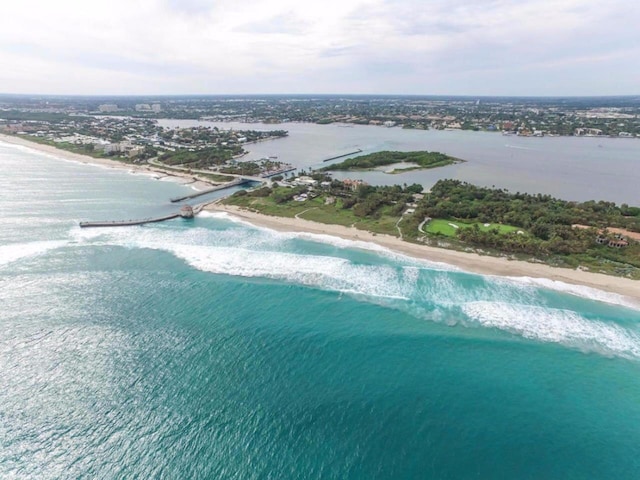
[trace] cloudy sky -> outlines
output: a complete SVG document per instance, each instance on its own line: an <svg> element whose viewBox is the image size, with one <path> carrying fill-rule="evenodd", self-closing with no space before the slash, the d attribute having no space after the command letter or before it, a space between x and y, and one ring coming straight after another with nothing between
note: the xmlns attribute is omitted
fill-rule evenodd
<svg viewBox="0 0 640 480"><path fill-rule="evenodd" d="M482 95L611 95L640 93L640 2L636 0L23 0L2 2L0 14L0 93L96 94L226 94L249 93L364 93Z"/></svg>

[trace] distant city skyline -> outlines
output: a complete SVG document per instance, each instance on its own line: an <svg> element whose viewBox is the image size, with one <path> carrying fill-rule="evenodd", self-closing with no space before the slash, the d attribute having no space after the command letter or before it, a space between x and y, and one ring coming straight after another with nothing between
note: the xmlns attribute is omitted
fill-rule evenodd
<svg viewBox="0 0 640 480"><path fill-rule="evenodd" d="M72 95L360 94L518 96L634 95L640 93L640 38L636 32L640 19L640 4L621 0L524 0L326 0L321 3L286 0L148 0L133 2L96 0L91 2L27 0L4 5L0 25L0 93Z"/></svg>

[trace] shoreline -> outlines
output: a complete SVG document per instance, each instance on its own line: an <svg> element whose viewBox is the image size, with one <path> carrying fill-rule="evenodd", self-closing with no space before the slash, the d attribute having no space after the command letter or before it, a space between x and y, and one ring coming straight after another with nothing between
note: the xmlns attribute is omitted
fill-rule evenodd
<svg viewBox="0 0 640 480"><path fill-rule="evenodd" d="M254 225L282 232L308 233L319 235L327 235L353 241L367 242L416 259L446 264L460 269L465 272L482 275L526 279L539 279L565 283L570 285L586 287L623 296L637 308L640 308L640 281L590 272L554 267L547 265L485 255L411 243L389 235L378 234L339 225L325 224L297 218L269 216L234 206L211 203L203 209L210 212L224 212ZM543 282L538 282L543 287Z"/></svg>
<svg viewBox="0 0 640 480"><path fill-rule="evenodd" d="M161 174L163 177L156 177L157 181L166 177L173 181L182 185L191 187L198 191L209 188L217 184L202 179L193 174L165 169L148 163L142 164L130 164L119 161L106 158L98 158L72 152L52 146L35 142L23 137L8 135L0 132L0 141L10 144L25 147L41 153L45 153L66 160L84 164L125 171L129 173L146 175L153 174Z"/></svg>
<svg viewBox="0 0 640 480"><path fill-rule="evenodd" d="M468 132L494 134L500 134L507 137L530 138L536 139L545 138L598 138L621 139L640 139L640 135L629 137L621 137L617 135L566 135L555 133L549 133L541 136L509 134L504 134L502 130L479 130L456 128L449 128L439 129L434 127L430 127L426 129L410 128L405 128L401 125L395 125L392 127L388 127L382 124L366 124L338 121L326 123L319 123L315 121L294 120L282 121L273 123L260 120L245 121L237 119L233 120L218 119L220 120L200 118L181 119L165 118L155 118L155 120L186 120L219 124L228 124L233 123L242 124L271 126L289 124L305 124L323 126L337 126L342 128L369 127L391 129L422 130L426 131L430 130L449 131Z"/></svg>
<svg viewBox="0 0 640 480"><path fill-rule="evenodd" d="M233 206L222 205L216 201L206 206L203 210L215 212L224 212L245 220L252 224L282 232L295 232L328 235L348 240L368 242L417 259L447 264L467 272L483 275L507 277L541 279L566 283L571 285L584 286L626 297L640 309L640 281L596 273L553 267L547 265L515 260L410 243L388 235L378 234L334 224L324 224L296 218L268 216ZM151 165L130 165L116 160L97 158L71 152L48 145L40 144L21 137L12 136L0 133L0 141L15 145L21 146L59 158L85 164L116 169L135 174L162 174L186 186L190 186L197 190L209 188L213 183L202 180L194 181L195 175L186 173L170 171Z"/></svg>

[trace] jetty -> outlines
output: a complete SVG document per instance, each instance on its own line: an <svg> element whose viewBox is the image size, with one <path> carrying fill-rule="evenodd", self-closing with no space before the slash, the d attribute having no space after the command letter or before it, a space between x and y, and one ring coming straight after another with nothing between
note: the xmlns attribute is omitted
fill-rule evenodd
<svg viewBox="0 0 640 480"><path fill-rule="evenodd" d="M102 227L114 227L135 226L150 223L155 223L180 218L191 219L201 211L211 201L199 204L194 207L188 204L182 205L179 211L160 216L141 219L127 220L97 221L82 221L78 223L81 228ZM234 181L217 186L207 190L199 191L189 195L171 199L171 203L175 203L199 197L214 192L256 181L264 181L264 179L258 179L254 177L242 177L238 176Z"/></svg>
<svg viewBox="0 0 640 480"><path fill-rule="evenodd" d="M324 159L322 162L327 162L345 157L351 155L358 154L356 153L360 153L364 150L360 149L355 150L355 151Z"/></svg>
<svg viewBox="0 0 640 480"><path fill-rule="evenodd" d="M142 225L148 223L154 223L174 219L182 216L180 212L163 216L134 220L96 221L82 221L78 223L81 228L100 227L108 227L131 226Z"/></svg>
<svg viewBox="0 0 640 480"><path fill-rule="evenodd" d="M255 181L250 178L244 178L240 177L230 182L213 187L209 189L198 191L194 193L187 195L179 197L173 198L170 201L173 203L177 203L186 200L192 199L232 187L241 185Z"/></svg>
<svg viewBox="0 0 640 480"><path fill-rule="evenodd" d="M135 220L94 221L82 221L78 223L81 228L102 227L111 227L132 226L141 225L149 223L156 223L181 217L187 219L193 218L195 214L199 213L203 208L205 204L196 206L195 209L189 205L185 205L181 207L180 211L162 216Z"/></svg>

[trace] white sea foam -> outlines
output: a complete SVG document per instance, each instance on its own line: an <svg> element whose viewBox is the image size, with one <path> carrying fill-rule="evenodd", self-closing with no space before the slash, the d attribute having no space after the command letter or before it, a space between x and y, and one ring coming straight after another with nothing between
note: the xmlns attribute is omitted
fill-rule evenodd
<svg viewBox="0 0 640 480"><path fill-rule="evenodd" d="M343 274L347 271L343 259L331 256L296 255L288 252L291 245L286 241L298 238L310 239L341 248L358 248L374 245L364 242L356 242L326 235L303 236L259 228L213 230L205 228L192 228L180 231L167 228L114 228L96 229L72 229L71 236L77 241L166 250L182 258L196 268L217 273L245 276L277 278L301 281L302 275L307 279L303 284L313 284L323 288L322 282L309 282L309 277L313 271L318 277L335 278L336 270L324 272L328 267L335 267L335 262L341 262ZM406 277L412 276L411 289L400 292L395 287L389 297L418 298L434 302L447 307L458 305L462 302L508 298L517 303L533 304L541 302L540 288L550 288L585 297L622 305L628 305L621 296L583 287L575 286L543 279L517 278L484 276L484 281L476 283L472 288L465 288L445 270L437 274L436 269L430 263L416 262L410 257L388 257L389 250L381 249L373 252L399 261L399 267L415 267L404 272ZM429 282L417 282L421 267L432 271ZM237 217L229 216L225 213L209 213L212 218L229 219L235 222ZM351 287L347 289L365 293L366 288L354 289L351 282L347 282ZM348 262L355 269L355 264Z"/></svg>
<svg viewBox="0 0 640 480"><path fill-rule="evenodd" d="M471 286L464 286L460 280L452 277L451 272L439 271L415 263L392 265L355 263L345 258L328 255L311 255L291 252L286 241L292 237L272 230L240 229L211 230L204 228L194 228L183 230L156 228L114 228L99 229L72 229L72 238L80 242L89 242L95 245L117 245L130 248L148 248L170 252L193 267L201 270L219 274L277 279L328 290L345 292L367 296L409 300L416 304L427 303L446 308L457 307L460 303L478 300L496 300L507 297L524 302L534 302L536 291L515 289L504 284L481 281Z"/></svg>
<svg viewBox="0 0 640 480"><path fill-rule="evenodd" d="M597 301L636 309L640 308L639 304L622 295L601 290L587 286L571 284L546 278L520 277L486 277L491 279L497 283L507 283L511 286L522 286L526 288L543 288Z"/></svg>
<svg viewBox="0 0 640 480"><path fill-rule="evenodd" d="M339 256L291 252L290 237L271 230L232 228L216 230L204 228L175 229L164 226L152 227L85 229L72 229L71 235L76 241L96 245L116 245L129 248L144 248L167 251L198 270L225 275L267 278L332 291L338 291L366 298L370 301L402 310L422 318L452 324L476 325L503 330L522 337L538 341L559 343L574 348L611 355L640 358L640 337L633 331L617 324L586 318L578 313L553 307L553 300L544 295L540 287L547 287L535 279L523 281L490 277L466 278L467 274L429 269L415 264L357 263Z"/></svg>
<svg viewBox="0 0 640 480"><path fill-rule="evenodd" d="M226 219L234 221L240 221L239 217L230 214L226 212L220 211L213 211L203 210L199 215L199 217L209 218L222 219Z"/></svg>
<svg viewBox="0 0 640 480"><path fill-rule="evenodd" d="M21 243L17 243L5 245L0 245L0 266L8 264L25 258L38 256L46 253L52 250L59 248L68 244L68 241L36 241L38 242Z"/></svg>
<svg viewBox="0 0 640 480"><path fill-rule="evenodd" d="M278 279L329 290L379 297L408 299L416 290L415 285L418 279L417 268L399 268L383 265L359 265L340 257L291 253L284 249L282 236L275 232L271 235L249 230L212 230L197 228L182 231L142 228L114 228L97 229L72 229L71 235L74 240L80 242L89 242L94 245L116 245L132 248L145 248L168 251L199 270L220 274Z"/></svg>
<svg viewBox="0 0 640 480"><path fill-rule="evenodd" d="M345 259L333 257L306 255L278 252L259 252L241 249L192 246L174 246L170 248L175 255L183 259L196 268L215 273L252 277L272 278L324 289L359 294L368 296L409 299L404 295L406 291L405 280L394 268L382 266L355 265Z"/></svg>
<svg viewBox="0 0 640 480"><path fill-rule="evenodd" d="M293 239L299 239L326 244L342 249L357 249L370 251L391 259L439 270L452 271L463 271L457 267L446 263L426 260L408 256L372 242L346 239L334 235L305 232L281 232L265 227L255 225L236 216L225 212L204 212L198 215L210 218L227 220L236 223L276 236L284 240Z"/></svg>
<svg viewBox="0 0 640 480"><path fill-rule="evenodd" d="M557 343L587 351L593 351L601 354L640 358L640 335L616 324L588 319L573 311L526 305L498 302L477 301L464 304L461 308L465 315L482 326L496 328L530 339L539 341Z"/></svg>

